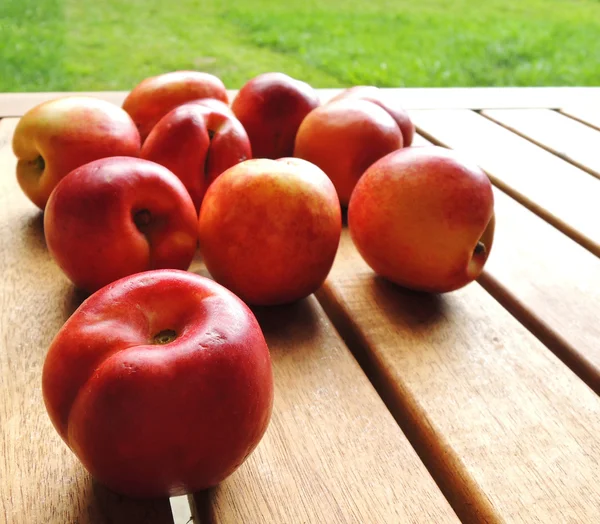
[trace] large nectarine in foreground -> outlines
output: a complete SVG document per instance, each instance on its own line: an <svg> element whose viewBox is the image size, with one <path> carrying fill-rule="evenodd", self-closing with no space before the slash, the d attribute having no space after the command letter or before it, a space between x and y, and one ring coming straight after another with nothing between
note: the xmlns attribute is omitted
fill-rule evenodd
<svg viewBox="0 0 600 524"><path fill-rule="evenodd" d="M255 316L240 299L213 281L189 272L170 270L157 270L132 275L103 288L85 301L62 327L48 350L43 369L42 388L47 411L58 433L94 477L116 492L135 497L166 497L195 492L217 485L239 467L259 443L269 423L273 399L273 380L269 350Z"/></svg>
<svg viewBox="0 0 600 524"><path fill-rule="evenodd" d="M457 289L476 279L481 273L491 249L494 230L493 194L490 181L485 173L477 166L468 162L452 151L435 146L401 149L386 156L370 167L360 179L351 198L348 210L349 230L359 252L376 273L398 284L411 289L434 292L445 292Z"/></svg>
<svg viewBox="0 0 600 524"><path fill-rule="evenodd" d="M200 248L207 268L215 280L231 290L248 303L258 305L272 305L292 302L307 296L321 286L331 268L339 242L341 230L341 210L335 189L327 176L318 167L299 159L287 158L278 160L256 159L240 163L221 174L208 189L201 207L199 222Z"/></svg>

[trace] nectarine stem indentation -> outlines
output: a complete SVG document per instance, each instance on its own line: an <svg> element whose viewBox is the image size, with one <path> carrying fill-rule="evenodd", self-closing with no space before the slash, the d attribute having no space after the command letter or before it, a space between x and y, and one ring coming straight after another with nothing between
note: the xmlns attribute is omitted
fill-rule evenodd
<svg viewBox="0 0 600 524"><path fill-rule="evenodd" d="M134 214L133 219L138 229L142 231L150 224L151 220L151 212L145 209L139 211Z"/></svg>
<svg viewBox="0 0 600 524"><path fill-rule="evenodd" d="M168 330L163 330L158 333L154 335L153 340L154 344L161 345L167 344L173 341L177 338L177 333L173 330L166 329Z"/></svg>
<svg viewBox="0 0 600 524"><path fill-rule="evenodd" d="M41 175L45 169L45 161L44 159L41 155L31 162L35 165L37 172L38 170Z"/></svg>
<svg viewBox="0 0 600 524"><path fill-rule="evenodd" d="M476 255L485 254L487 251L487 249L484 243L480 241L478 241L478 242L474 249L474 255Z"/></svg>

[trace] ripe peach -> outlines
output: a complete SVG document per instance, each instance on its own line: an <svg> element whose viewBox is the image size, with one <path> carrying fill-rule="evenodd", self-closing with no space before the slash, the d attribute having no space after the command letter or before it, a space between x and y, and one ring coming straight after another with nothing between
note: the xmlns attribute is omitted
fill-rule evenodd
<svg viewBox="0 0 600 524"><path fill-rule="evenodd" d="M127 157L111 157L85 164L63 178L51 195L44 216L44 231L50 254L68 277L79 288L91 293L120 278L147 270L169 268L186 270L193 259L197 245L197 216L191 199L182 182L166 168L150 161Z"/></svg>

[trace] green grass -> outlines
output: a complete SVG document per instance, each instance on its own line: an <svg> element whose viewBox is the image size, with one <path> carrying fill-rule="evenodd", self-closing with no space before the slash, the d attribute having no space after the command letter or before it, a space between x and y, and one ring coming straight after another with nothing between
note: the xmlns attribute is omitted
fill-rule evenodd
<svg viewBox="0 0 600 524"><path fill-rule="evenodd" d="M145 77L170 70L195 68L219 75L229 88L238 88L249 78L261 72L279 70L312 83L316 87L335 87L359 83L389 86L600 85L600 0L438 0L288 0L278 3L268 0L171 0L0 0L0 91L92 90L129 89Z"/></svg>

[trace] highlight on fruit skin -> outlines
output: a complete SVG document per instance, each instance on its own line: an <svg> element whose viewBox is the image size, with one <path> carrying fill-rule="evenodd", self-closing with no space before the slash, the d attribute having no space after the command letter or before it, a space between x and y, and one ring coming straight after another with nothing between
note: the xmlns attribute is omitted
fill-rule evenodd
<svg viewBox="0 0 600 524"><path fill-rule="evenodd" d="M384 157L372 165L359 180L350 200L348 211L348 221L351 237L360 255L377 274L401 286L420 291L443 293L456 290L475 280L482 272L492 247L495 226L494 203L491 182L483 170L454 151L435 146L425 146L400 149Z"/></svg>

